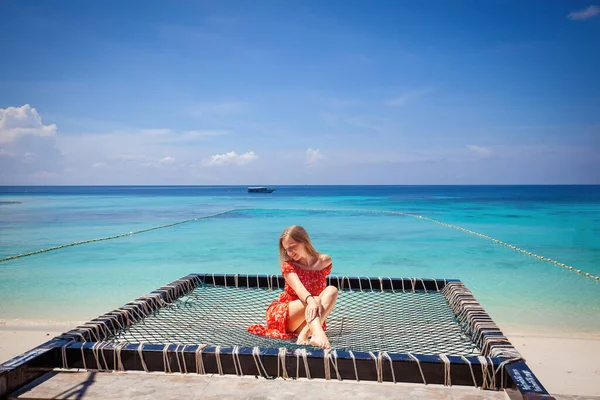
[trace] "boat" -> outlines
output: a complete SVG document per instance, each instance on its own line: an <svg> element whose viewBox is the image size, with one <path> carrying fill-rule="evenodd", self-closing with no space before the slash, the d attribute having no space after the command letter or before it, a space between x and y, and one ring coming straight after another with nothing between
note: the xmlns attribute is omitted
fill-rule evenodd
<svg viewBox="0 0 600 400"><path fill-rule="evenodd" d="M272 193L276 189L264 187L249 187L248 190L249 193Z"/></svg>

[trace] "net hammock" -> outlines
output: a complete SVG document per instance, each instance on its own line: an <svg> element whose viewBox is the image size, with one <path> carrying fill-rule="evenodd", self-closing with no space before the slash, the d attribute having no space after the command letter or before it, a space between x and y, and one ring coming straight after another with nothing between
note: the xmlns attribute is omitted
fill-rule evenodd
<svg viewBox="0 0 600 400"><path fill-rule="evenodd" d="M341 290L334 311L327 320L327 334L333 349L344 351L378 352L383 351L398 353L438 354L442 353L455 355L474 356L481 355L481 351L472 340L472 334L466 326L460 324L443 294L437 291L414 291L370 290ZM265 323L265 309L283 290L275 288L249 288L220 286L201 284L192 291L150 314L138 323L125 327L105 340L111 342L135 344L144 343L155 344L174 343L188 345L202 343L210 346L271 347L291 349L305 348L305 345L297 345L294 340L286 340L261 337L247 332L247 327L256 323Z"/></svg>
<svg viewBox="0 0 600 400"><path fill-rule="evenodd" d="M327 320L327 333L333 348L324 350L286 340L261 337L247 332L247 326L264 321L266 307L281 291L285 281L282 276L203 274L192 274L175 281L71 330L34 349L0 366L0 378L7 388L23 384L23 374L33 368L37 371L55 368L106 371L132 371L260 376L269 379L305 378L454 385L466 385L495 390L506 388L541 399L552 399L520 355L465 286L458 280L407 278L372 278L329 276L327 283L340 291L334 311Z"/></svg>

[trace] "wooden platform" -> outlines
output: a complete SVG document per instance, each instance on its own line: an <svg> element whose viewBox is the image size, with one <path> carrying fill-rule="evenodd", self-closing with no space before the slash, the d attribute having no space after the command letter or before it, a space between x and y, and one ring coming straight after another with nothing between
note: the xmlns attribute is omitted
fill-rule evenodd
<svg viewBox="0 0 600 400"><path fill-rule="evenodd" d="M303 379L297 380L267 380L262 378L229 376L209 376L154 373L135 373L51 372L11 395L9 399L14 400L71 399L86 400L107 399L111 398L120 399L217 399L239 398L248 399L293 399L304 400L308 398L355 399L391 398L432 399L507 400L506 392L485 391L469 387L391 383L312 380Z"/></svg>

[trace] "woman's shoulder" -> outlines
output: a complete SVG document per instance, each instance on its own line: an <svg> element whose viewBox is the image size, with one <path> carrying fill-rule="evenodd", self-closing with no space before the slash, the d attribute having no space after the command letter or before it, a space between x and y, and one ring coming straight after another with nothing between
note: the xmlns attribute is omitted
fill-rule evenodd
<svg viewBox="0 0 600 400"><path fill-rule="evenodd" d="M282 273L284 274L288 272L295 272L295 264L293 263L289 260L284 260L281 265Z"/></svg>
<svg viewBox="0 0 600 400"><path fill-rule="evenodd" d="M322 264L324 268L325 267L329 266L332 262L332 260L330 256L326 254L322 253L320 254L319 255L319 260Z"/></svg>

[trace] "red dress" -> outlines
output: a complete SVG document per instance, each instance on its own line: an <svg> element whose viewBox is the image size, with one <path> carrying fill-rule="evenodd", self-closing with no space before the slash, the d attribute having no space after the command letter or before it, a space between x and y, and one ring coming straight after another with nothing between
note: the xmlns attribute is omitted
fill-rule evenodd
<svg viewBox="0 0 600 400"><path fill-rule="evenodd" d="M267 326L259 325L253 325L248 328L248 332L261 336L282 339L289 339L298 335L292 332L287 332L287 324L289 317L289 302L299 299L295 292L286 281L284 291L280 294L279 298L272 302L266 311L266 318ZM304 286L312 295L317 296L327 287L326 277L331 272L332 264L321 270L306 270L299 267L290 261L285 261L282 265L282 276L289 272L295 272Z"/></svg>

